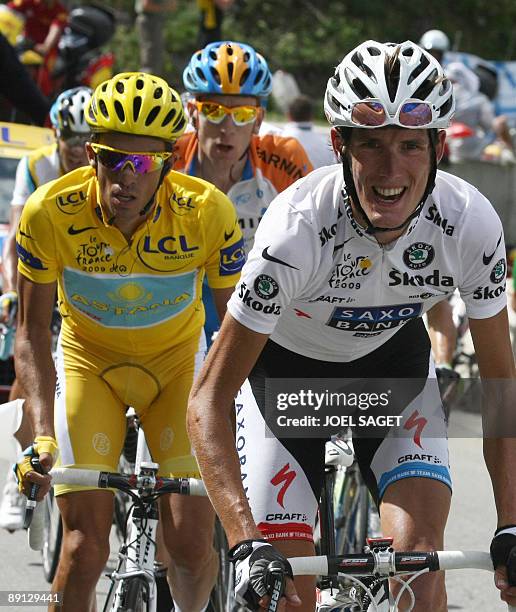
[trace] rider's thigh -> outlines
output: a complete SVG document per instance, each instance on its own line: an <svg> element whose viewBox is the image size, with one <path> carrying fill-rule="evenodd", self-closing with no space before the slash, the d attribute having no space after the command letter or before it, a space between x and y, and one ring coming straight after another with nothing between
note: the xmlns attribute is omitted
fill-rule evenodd
<svg viewBox="0 0 516 612"><path fill-rule="evenodd" d="M287 607L287 612L314 612L316 599L315 592L316 581L315 577L307 576L299 576L294 579L296 591L302 602L302 607ZM315 556L315 547L312 541L301 540L278 540L273 543L274 547L278 549L285 557Z"/></svg>
<svg viewBox="0 0 516 612"><path fill-rule="evenodd" d="M114 497L111 491L90 490L70 493L56 497L63 523L63 558L78 568L89 568L102 570L109 555L109 536L111 528L114 508Z"/></svg>

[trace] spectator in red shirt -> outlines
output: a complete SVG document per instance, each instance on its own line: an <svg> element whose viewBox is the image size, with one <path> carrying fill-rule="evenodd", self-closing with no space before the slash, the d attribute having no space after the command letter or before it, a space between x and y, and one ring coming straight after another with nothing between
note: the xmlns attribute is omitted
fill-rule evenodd
<svg viewBox="0 0 516 612"><path fill-rule="evenodd" d="M35 43L34 50L45 57L48 56L57 44L63 29L66 24L68 14L67 10L59 0L12 0L7 3L8 7L24 15L25 19L25 28L24 35Z"/></svg>

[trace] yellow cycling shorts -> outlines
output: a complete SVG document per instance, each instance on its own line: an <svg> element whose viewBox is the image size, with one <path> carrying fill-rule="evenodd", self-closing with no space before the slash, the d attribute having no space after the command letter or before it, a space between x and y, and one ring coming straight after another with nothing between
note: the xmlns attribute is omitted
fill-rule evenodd
<svg viewBox="0 0 516 612"><path fill-rule="evenodd" d="M153 460L160 464L159 475L178 477L199 477L197 463L192 454L186 430L186 417L187 401L194 376L199 369L205 354L204 332L200 332L182 343L158 354L140 356L106 350L83 340L67 331L59 340L55 358L57 375L54 420L59 451L58 466L109 471L117 471L126 431L126 410L130 405L139 416ZM92 488L58 484L55 489L56 495Z"/></svg>

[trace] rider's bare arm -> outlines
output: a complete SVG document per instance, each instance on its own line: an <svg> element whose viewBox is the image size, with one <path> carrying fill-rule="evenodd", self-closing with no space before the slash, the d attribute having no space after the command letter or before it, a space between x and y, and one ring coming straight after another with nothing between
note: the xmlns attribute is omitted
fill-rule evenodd
<svg viewBox="0 0 516 612"><path fill-rule="evenodd" d="M220 321L223 321L226 311L226 306L229 299L234 290L233 286L229 288L217 289L212 289L213 298L215 305Z"/></svg>
<svg viewBox="0 0 516 612"><path fill-rule="evenodd" d="M9 226L9 232L3 248L2 259L2 288L4 293L8 291L15 291L17 284L17 265L16 242L16 233L23 206L11 206Z"/></svg>
<svg viewBox="0 0 516 612"><path fill-rule="evenodd" d="M516 387L512 382L515 377L515 368L510 339L507 314L507 310L503 309L499 314L486 319L470 319L470 328L473 339L481 376L489 385L493 385L492 390L500 390L500 399L505 400L495 408L501 420L514 414L514 395L510 392ZM516 524L516 484L514 480L514 471L507 466L516 465L516 445L514 437L484 437L484 455L493 485L499 525ZM498 379L508 379L512 381L506 385ZM514 423L514 418L509 419Z"/></svg>
<svg viewBox="0 0 516 612"><path fill-rule="evenodd" d="M227 534L230 548L242 540L262 537L253 519L241 481L240 467L235 447L232 423L232 410L233 400L264 346L268 336L251 331L228 314L225 318L218 337L212 346L203 367L191 390L187 421L189 433L206 487L210 494L210 498Z"/></svg>
<svg viewBox="0 0 516 612"><path fill-rule="evenodd" d="M15 348L15 354L17 374L23 387L26 391L26 400L34 436L54 436L53 409L55 386L55 372L51 352L51 334L50 327L56 291L56 282L42 284L32 282L20 274L18 280L19 308L19 317Z"/></svg>

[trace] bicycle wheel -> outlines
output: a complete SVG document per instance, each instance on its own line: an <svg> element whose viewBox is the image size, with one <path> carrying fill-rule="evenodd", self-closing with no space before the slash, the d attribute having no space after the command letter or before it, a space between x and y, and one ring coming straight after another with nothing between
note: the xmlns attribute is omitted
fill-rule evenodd
<svg viewBox="0 0 516 612"><path fill-rule="evenodd" d="M42 553L43 570L46 581L52 583L58 565L60 554L62 539L62 522L57 504L54 497L52 489L45 498L45 513L44 536L44 543Z"/></svg>
<svg viewBox="0 0 516 612"><path fill-rule="evenodd" d="M218 555L219 563L219 570L216 582L211 593L209 604L207 608L207 612L239 612L244 609L234 600L234 591L232 567L228 557L228 546L226 536L223 528L218 518L216 518L214 537L214 548Z"/></svg>
<svg viewBox="0 0 516 612"><path fill-rule="evenodd" d="M117 612L146 612L148 608L148 586L145 580L135 576L124 581L122 597L122 605L119 607Z"/></svg>
<svg viewBox="0 0 516 612"><path fill-rule="evenodd" d="M362 479L357 465L353 464L344 474L344 484L336 507L335 520L336 542L336 554L341 555L345 554L362 553L368 535L369 515L371 502L369 492Z"/></svg>

